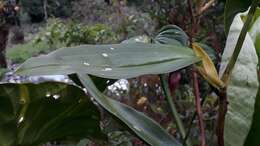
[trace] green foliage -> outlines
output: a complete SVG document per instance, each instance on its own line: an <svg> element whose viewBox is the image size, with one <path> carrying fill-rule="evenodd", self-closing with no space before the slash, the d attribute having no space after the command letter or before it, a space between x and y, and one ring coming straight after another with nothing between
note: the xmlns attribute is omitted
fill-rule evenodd
<svg viewBox="0 0 260 146"><path fill-rule="evenodd" d="M12 63L22 63L28 59L33 56L36 56L41 53L47 53L57 48L50 48L49 45L43 42L42 42L35 44L34 41L30 41L30 42L23 44L19 44L11 48L7 49L6 54L7 59L10 60L11 60Z"/></svg>
<svg viewBox="0 0 260 146"><path fill-rule="evenodd" d="M78 73L81 83L77 83L84 86L98 103L112 114L118 118L139 136L145 140L148 143L155 146L159 145L163 146L174 145L179 145L179 143L162 129L158 124L143 114L123 104L108 98L99 91L89 77L85 75L86 73L105 78L121 79L122 78L130 78L146 74L158 74L171 72L186 67L199 61L194 55L190 49L179 45L175 45L147 44L139 42L133 43L131 40L121 44L103 45L84 45L76 47L64 48L58 50L46 56L34 58L28 61L16 71L25 75L48 75L65 74L63 75ZM140 40L140 38L136 38L132 41ZM100 85L100 82L94 82Z"/></svg>
<svg viewBox="0 0 260 146"><path fill-rule="evenodd" d="M237 13L242 12L248 10L248 9L252 2L252 0L227 0L226 2L225 11L224 16L225 14L225 31L227 35L229 30L229 29L232 23L234 18L237 14Z"/></svg>
<svg viewBox="0 0 260 146"><path fill-rule="evenodd" d="M141 1L139 0L129 0L127 1L129 5L136 5L136 6L141 8L144 11L148 13L149 13L152 18L152 19L156 19L160 26L166 25L168 24L168 20L171 8L176 4L175 0L154 0L156 1L146 0Z"/></svg>
<svg viewBox="0 0 260 146"><path fill-rule="evenodd" d="M49 47L53 47L56 48L62 46L73 46L83 44L91 44L110 43L114 42L117 40L116 36L109 27L105 25L99 24L92 26L88 26L76 23L72 21L68 22L61 22L63 21L57 19L53 19L52 21L51 19L47 25L47 28L42 31L35 40L37 42L35 43L41 42L45 42L51 46Z"/></svg>
<svg viewBox="0 0 260 146"><path fill-rule="evenodd" d="M81 83L85 86L83 87L87 88L91 95L95 98L98 103L102 105L102 107L109 111L112 114L118 118L125 123L128 127L149 144L153 146L180 146L180 144L159 125L155 122L140 112L138 112L132 108L117 101L111 99L102 94L95 86L95 85L88 76L83 75L78 73Z"/></svg>
<svg viewBox="0 0 260 146"><path fill-rule="evenodd" d="M132 78L148 74L164 74L176 71L197 63L201 60L189 48L184 46L189 46L188 36L177 26L167 26L162 29L153 41L148 37L138 37L127 40L121 44L101 45L88 45L76 46L83 44L97 44L110 43L115 41L117 37L108 27L103 25L87 26L73 22L64 22L55 20L36 38L36 43L47 45L51 48L58 48L62 46L67 47L55 51L47 55L33 58L25 62L16 72L25 75L69 75L73 81L83 88L88 90L88 94L98 103L112 115L120 120L137 135L149 144L155 146L182 145L169 134L158 124L143 114L124 104L109 98L101 92L106 88L108 79ZM77 138L94 137L101 135L98 123L100 119L94 118L88 113L90 109L85 106L75 106L82 103L82 98L74 98L67 104L62 106L44 102L49 95L40 94L40 98L36 100L30 97L38 90L35 88L29 88L34 85L24 84L19 86L20 95L9 98L5 98L3 104L0 108L4 114L0 113L0 118L3 115L2 121L12 119L0 128L0 140L3 145L14 145L14 143L21 145L34 145L59 138L63 138L71 134ZM247 145L256 145L257 137L251 133L259 133L258 118L258 109L256 109L252 128L250 129L256 93L259 85L257 78L257 56L254 47L258 48L259 30L259 26L252 24L250 34L245 41L246 45L242 50L231 78L227 91L229 98L229 109L225 123L225 141L226 145L235 145L242 146L249 131ZM221 75L229 60L230 56L234 56L233 49L237 42L236 41L243 25L243 19L240 15L235 17L233 23L230 28L231 21L237 12L243 11L247 9L251 3L251 0L243 1L236 1L228 0L226 7L226 31L231 30L228 36L227 45L223 57L223 61L221 67ZM152 1L160 6L155 5L155 17L159 14L164 21L158 21L161 23L166 23L166 16L170 9L168 3L175 4L174 0ZM135 20L134 16L127 17L123 17L123 26L118 29L127 35L133 30L132 25ZM64 126L75 117L70 114L81 114L87 116L70 125ZM178 117L178 113L174 112L175 119L179 127L183 123ZM42 87L39 89L46 91L58 88L48 85L48 87ZM8 104L14 101L8 101L14 98L16 102L17 98L21 97L20 103ZM92 130L88 131L90 125L89 120L96 126L90 128L95 128L96 133ZM179 128L181 133L182 139L186 136L184 128ZM92 103L88 99L88 104L94 108L93 113L98 114ZM66 94L75 95L75 91L66 90ZM122 7L118 5L119 14L123 15ZM78 110L68 112L70 106ZM4 93L7 93L5 89L9 84L3 84ZM153 42L162 44L147 44L142 42ZM57 108L62 114L51 111ZM54 93L52 101L60 94ZM87 125L78 122L82 122L82 119L86 120ZM207 67L209 72L217 72ZM15 125L18 120L18 129ZM165 11L164 4L168 6ZM257 102L254 108L258 108ZM10 108L18 106L14 110ZM88 132L81 136L82 132ZM12 130L7 131L6 127ZM115 0L114 4L119 4ZM150 7L152 12L154 7ZM255 22L259 22L256 17ZM168 96L170 101L170 91ZM60 96L55 100L60 100ZM208 55L203 52L206 57Z"/></svg>
<svg viewBox="0 0 260 146"><path fill-rule="evenodd" d="M13 146L17 145L24 146L30 146L42 144L56 139L79 140L82 138L89 137L102 138L102 134L99 125L100 118L98 110L81 89L72 85L67 85L62 83L46 82L47 83L35 84L0 84L0 96L1 100L0 105L0 146Z"/></svg>
<svg viewBox="0 0 260 146"><path fill-rule="evenodd" d="M249 146L258 145L259 141L258 135L260 134L260 124L259 126L260 118L259 112L260 110L260 86L258 89L258 93L255 100L254 112L253 119L249 134L248 135L245 144L245 146ZM260 61L260 43L259 45L260 38L260 21L259 8L256 14L257 15L257 19L254 22L249 32L251 37L255 44L256 51L258 56L258 61ZM259 69L258 72L258 79L260 82L259 77ZM258 65L259 67L259 62Z"/></svg>
<svg viewBox="0 0 260 146"><path fill-rule="evenodd" d="M188 36L187 35L182 29L177 26L173 25L169 25L164 27L158 32L160 33L156 36L155 41L162 44L174 44L172 45L178 44L182 46L188 46L189 40Z"/></svg>
<svg viewBox="0 0 260 146"><path fill-rule="evenodd" d="M88 26L76 23L71 21L67 24L58 19L51 19L48 24L46 28L42 28L42 30L38 33L34 39L24 44L19 44L7 50L6 56L9 61L10 59L12 63L22 63L31 57L36 56L40 54L45 54L55 50L62 47L68 46L72 46L84 44L93 44L108 43L112 43L117 40L117 36L108 26L99 24L92 26Z"/></svg>
<svg viewBox="0 0 260 146"><path fill-rule="evenodd" d="M259 129L251 129L251 125L253 120L253 116L254 110L258 111L259 110L254 108L257 92L259 85L257 71L258 60L255 43L257 34L251 35L259 31L260 26L254 26L253 24L252 30L247 34L251 34L245 38L244 44L242 48L237 61L231 77L227 91L228 99L229 103L228 110L225 123L225 142L227 146L231 146L235 145L239 146L243 146L250 129L257 133ZM247 13L240 13L236 15L230 28L230 32L229 32L226 45L225 50L222 56L222 63L220 71L222 74L230 57L233 54L235 46L237 43L238 37L244 24L243 20L241 18L242 15L247 15Z"/></svg>

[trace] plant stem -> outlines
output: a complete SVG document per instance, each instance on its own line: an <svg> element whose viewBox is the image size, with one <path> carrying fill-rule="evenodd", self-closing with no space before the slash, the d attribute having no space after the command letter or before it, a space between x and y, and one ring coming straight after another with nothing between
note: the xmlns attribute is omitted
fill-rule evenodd
<svg viewBox="0 0 260 146"><path fill-rule="evenodd" d="M224 89L223 89L218 93L219 99L219 103L218 120L217 128L218 144L220 146L224 146L224 132L225 118L227 111L228 102L227 99L227 91L225 87Z"/></svg>
<svg viewBox="0 0 260 146"><path fill-rule="evenodd" d="M181 135L183 141L185 139L186 135L185 129L184 128L183 123L179 116L179 114L174 103L172 99L171 93L169 89L169 86L167 80L168 82L168 77L165 75L160 75L160 78L163 90L168 103L170 107L172 113L177 125L177 127ZM189 139L185 141L182 142L187 146L191 146L190 140Z"/></svg>
<svg viewBox="0 0 260 146"><path fill-rule="evenodd" d="M257 7L258 3L259 0L253 0L252 4L250 9L245 23L239 36L237 43L235 47L234 52L226 68L222 77L222 81L227 85L229 81L231 74L237 60L239 55L248 31L249 27L251 23Z"/></svg>
<svg viewBox="0 0 260 146"><path fill-rule="evenodd" d="M203 119L203 115L201 107L200 96L199 87L198 76L194 68L192 72L193 83L194 93L196 106L196 110L198 118L198 123L200 131L200 146L204 146L206 145L205 134L204 124Z"/></svg>

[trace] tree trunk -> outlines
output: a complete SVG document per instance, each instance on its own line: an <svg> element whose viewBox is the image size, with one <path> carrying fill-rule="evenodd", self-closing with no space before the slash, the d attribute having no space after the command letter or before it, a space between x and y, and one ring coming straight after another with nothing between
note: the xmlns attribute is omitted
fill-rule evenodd
<svg viewBox="0 0 260 146"><path fill-rule="evenodd" d="M0 68L7 68L7 64L5 54L7 44L8 40L9 31L9 27L5 25L1 26L0 27Z"/></svg>

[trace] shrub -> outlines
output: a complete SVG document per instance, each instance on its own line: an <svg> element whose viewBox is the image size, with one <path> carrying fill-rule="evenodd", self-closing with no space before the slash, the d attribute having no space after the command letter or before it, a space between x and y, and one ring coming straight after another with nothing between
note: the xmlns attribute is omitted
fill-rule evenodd
<svg viewBox="0 0 260 146"><path fill-rule="evenodd" d="M111 43L116 42L117 38L116 34L112 32L112 31L109 27L105 25L99 24L93 26L89 26L81 24L76 23L72 21L65 23L60 20L56 19L52 19L54 20L50 20L48 24L46 29L42 30L42 32L36 37L35 42L45 42L51 46L49 47L53 47L56 48L59 46L71 46L83 44L94 44L107 43Z"/></svg>

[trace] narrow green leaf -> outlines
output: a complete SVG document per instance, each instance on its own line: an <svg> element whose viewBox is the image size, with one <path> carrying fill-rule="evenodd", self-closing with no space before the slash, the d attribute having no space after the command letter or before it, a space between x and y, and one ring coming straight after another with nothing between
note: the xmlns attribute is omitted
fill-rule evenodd
<svg viewBox="0 0 260 146"><path fill-rule="evenodd" d="M99 77L117 79L126 78L130 78L146 74L158 74L171 72L186 67L199 61L199 60L194 54L191 49L185 47L173 45L148 44L142 43L132 43L130 44L124 44L102 45L87 45L75 47L67 48L63 48L56 51L46 56L43 56L30 59L23 64L17 71L17 73L25 75L64 75L71 74L79 72L94 75Z"/></svg>
<svg viewBox="0 0 260 146"><path fill-rule="evenodd" d="M126 105L114 100L109 98L104 95L97 89L89 76L80 74L78 76L82 83L88 91L99 104L112 114L118 118L122 121L140 137L152 146L180 146L180 144L170 135L158 124L154 121L149 118L142 113L137 111L130 107Z"/></svg>

